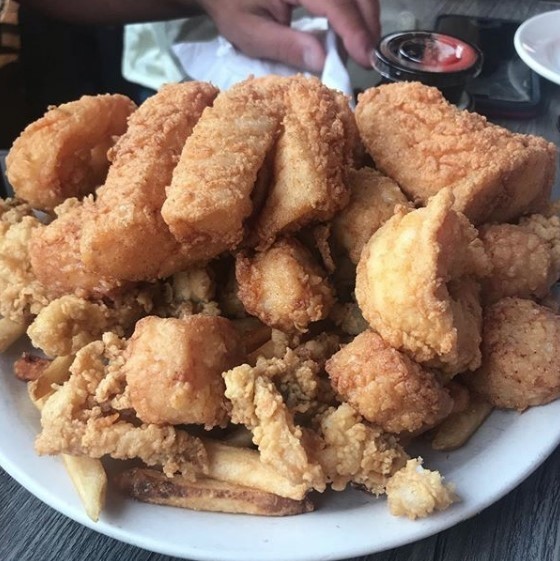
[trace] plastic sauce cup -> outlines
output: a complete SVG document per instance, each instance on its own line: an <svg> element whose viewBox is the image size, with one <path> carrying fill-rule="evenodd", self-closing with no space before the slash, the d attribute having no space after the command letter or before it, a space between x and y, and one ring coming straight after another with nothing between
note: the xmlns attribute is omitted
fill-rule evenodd
<svg viewBox="0 0 560 561"><path fill-rule="evenodd" d="M480 73L483 61L483 55L479 48L454 36L427 31L407 31L389 34L382 38L371 56L373 68L382 76L384 82L411 81L418 81L427 85L437 87L448 100L462 108L470 108L472 104L470 97L465 91L465 84Z"/></svg>

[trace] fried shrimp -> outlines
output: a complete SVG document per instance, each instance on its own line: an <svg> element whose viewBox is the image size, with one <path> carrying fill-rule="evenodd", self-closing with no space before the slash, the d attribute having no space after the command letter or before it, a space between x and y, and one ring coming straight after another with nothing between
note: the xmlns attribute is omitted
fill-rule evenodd
<svg viewBox="0 0 560 561"><path fill-rule="evenodd" d="M482 346L482 363L479 369L473 373L464 375L464 381L487 400L496 407L523 410L531 406L546 404L560 396L560 316L530 300L515 298L503 298L485 310L484 316Z"/></svg>
<svg viewBox="0 0 560 561"><path fill-rule="evenodd" d="M453 405L453 401L434 373L415 363L404 354L392 348L378 335L371 331L366 331L358 336L327 361L326 368L334 388L339 395L352 406L367 420L389 433L414 432L430 427L449 414Z"/></svg>
<svg viewBox="0 0 560 561"><path fill-rule="evenodd" d="M349 170L348 175L348 185L350 189L350 202L343 210L334 217L332 232L334 243L346 252L354 264L358 263L363 247L375 231L394 214L396 205L407 205L412 206L394 181L372 168L365 167L358 170Z"/></svg>
<svg viewBox="0 0 560 561"><path fill-rule="evenodd" d="M221 374L243 360L242 344L232 324L225 318L212 316L194 315L183 319L147 317L139 321L125 353L124 369L131 403L141 421L158 424L203 424L208 428L225 424L228 418L224 393L225 387Z"/></svg>
<svg viewBox="0 0 560 561"><path fill-rule="evenodd" d="M162 215L176 239L193 248L207 248L208 258L216 256L223 250L236 247L242 240L244 233L244 221L251 214L253 207L251 196L259 171L278 134L283 112L282 93L282 83L269 79L248 79L217 96L212 108L206 110L185 145L167 191L167 197L162 208Z"/></svg>
<svg viewBox="0 0 560 561"><path fill-rule="evenodd" d="M490 123L482 116L466 111L462 111L446 101L438 90L415 82L400 82L369 89L360 96L356 109L356 120L364 143L379 170L397 181L405 193L415 202L426 204L429 198L443 188L450 187L455 197L454 208L463 212L475 224L493 221L506 222L528 213L540 211L549 198L556 168L556 146L542 138L514 133Z"/></svg>
<svg viewBox="0 0 560 561"><path fill-rule="evenodd" d="M202 81L167 85L148 100L131 116L128 129L111 152L112 164L105 183L98 191L96 202L86 201L84 208L84 220L81 247L82 258L87 268L102 275L121 280L149 280L165 277L197 261L204 260L205 254L193 255L176 241L161 216L161 208L165 199L165 188L171 180L172 173L185 142L204 109L213 102L218 90Z"/></svg>
<svg viewBox="0 0 560 561"><path fill-rule="evenodd" d="M236 276L238 284L238 295L246 310L267 325L289 332L306 331L310 323L323 319L327 316L334 302L334 293L323 270L314 260L310 252L300 243L294 239L283 239L278 241L270 248L251 257L248 253L239 253L236 260Z"/></svg>
<svg viewBox="0 0 560 561"><path fill-rule="evenodd" d="M349 108L345 108L334 92L315 79L296 77L286 82L285 93L285 112L282 131L275 148L271 185L268 195L249 238L250 242L261 249L269 247L280 233L291 233L310 223L327 220L348 203L349 191L345 184L346 166L353 161L353 141L344 135L350 127L352 115L347 115Z"/></svg>
<svg viewBox="0 0 560 561"><path fill-rule="evenodd" d="M488 261L476 230L461 213L452 210L454 198L450 190L445 189L432 198L427 207L410 212L402 208L374 234L364 249L357 269L356 286L356 297L365 319L392 346L407 353L416 361L440 368L450 375L466 370L473 370L481 364L479 347L482 315L478 294L479 287L475 277L487 274L489 269Z"/></svg>
<svg viewBox="0 0 560 561"><path fill-rule="evenodd" d="M84 196L103 183L109 166L107 152L114 143L115 139L126 131L127 119L137 106L125 95L84 96L78 100L50 108L42 118L29 125L15 141L6 159L8 178L17 196L27 201L33 207L50 211L67 198Z"/></svg>

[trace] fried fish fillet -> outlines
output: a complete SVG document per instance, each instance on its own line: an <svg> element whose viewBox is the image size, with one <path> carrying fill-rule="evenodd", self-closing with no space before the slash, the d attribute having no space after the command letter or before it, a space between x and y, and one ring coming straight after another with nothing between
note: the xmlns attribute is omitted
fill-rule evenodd
<svg viewBox="0 0 560 561"><path fill-rule="evenodd" d="M490 221L506 222L528 213L537 212L545 205L550 195L556 167L556 147L542 138L513 133L501 127L488 123L482 116L458 109L447 102L438 90L415 82L401 82L369 89L360 96L356 109L356 118L363 142L379 170L395 180L409 197L418 203L426 204L428 199L444 187L452 188L455 198L454 208L463 212L475 225Z"/></svg>
<svg viewBox="0 0 560 561"><path fill-rule="evenodd" d="M70 197L80 197L91 192L104 181L109 165L106 152L113 146L116 136L122 135L127 130L127 119L137 106L124 95L84 96L78 100L50 108L44 116L28 126L15 141L6 159L7 176L16 194L36 208L50 210Z"/></svg>
<svg viewBox="0 0 560 561"><path fill-rule="evenodd" d="M250 243L262 249L271 245L279 234L293 232L310 223L327 220L348 203L349 191L345 183L346 168L354 159L355 142L352 135L354 120L348 106L343 104L337 93L323 85L319 80L298 76L287 81L284 94L285 112L281 134L275 148L271 184L266 200L250 235Z"/></svg>
<svg viewBox="0 0 560 561"><path fill-rule="evenodd" d="M242 240L244 233L244 222L252 212L253 206L251 196L260 169L278 134L283 112L283 80L276 81L269 79L249 79L218 95L213 106L205 111L185 145L167 190L167 197L162 208L162 216L177 240L194 248L206 247L209 254L215 246L214 256L226 249L236 247Z"/></svg>
<svg viewBox="0 0 560 561"><path fill-rule="evenodd" d="M196 255L176 241L161 216L161 209L165 199L165 188L171 180L172 173L185 142L204 109L212 103L217 93L217 89L203 81L166 85L155 95L142 104L129 120L129 127L111 152L112 163L105 184L99 189L96 201L87 200L84 204L83 225L80 245L82 259L86 268L105 276L127 281L148 280L165 277L195 262L204 260L207 249Z"/></svg>

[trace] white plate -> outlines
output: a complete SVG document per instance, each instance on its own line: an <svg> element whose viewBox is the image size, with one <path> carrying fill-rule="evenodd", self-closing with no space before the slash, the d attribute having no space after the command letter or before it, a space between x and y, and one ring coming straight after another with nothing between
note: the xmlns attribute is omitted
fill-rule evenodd
<svg viewBox="0 0 560 561"><path fill-rule="evenodd" d="M323 561L363 555L402 545L436 533L474 515L504 495L531 473L554 449L560 441L560 401L519 414L499 412L493 414L465 447L452 453L441 454L425 451L426 466L441 470L456 486L463 500L446 511L416 522L390 516L383 499L374 499L359 491L327 494L318 498L316 512L293 517L273 518L195 512L134 502L111 493L107 510L98 523L91 522L86 516L61 463L55 458L36 456L33 449L34 438L39 428L38 414L28 400L25 385L11 375L11 364L21 347L0 358L1 381L0 402L0 463L5 470L41 500L80 523L109 536L156 552L189 559L231 561Z"/></svg>
<svg viewBox="0 0 560 561"><path fill-rule="evenodd" d="M514 45L521 59L538 74L560 85L560 9L538 15L526 21L519 26L514 37Z"/></svg>

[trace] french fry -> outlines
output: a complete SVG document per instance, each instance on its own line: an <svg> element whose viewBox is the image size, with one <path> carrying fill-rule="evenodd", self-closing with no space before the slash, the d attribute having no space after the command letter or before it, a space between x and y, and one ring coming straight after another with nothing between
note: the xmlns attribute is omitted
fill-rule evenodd
<svg viewBox="0 0 560 561"><path fill-rule="evenodd" d="M93 521L97 522L105 503L107 484L107 476L103 466L100 460L83 456L73 456L65 454L61 454L62 459L66 469L76 489L87 514Z"/></svg>
<svg viewBox="0 0 560 561"><path fill-rule="evenodd" d="M203 439L207 453L209 467L207 475L211 478L221 481L248 487L299 501L305 497L308 487L304 484L294 484L270 467L262 463L258 452L252 449L226 445L209 439Z"/></svg>
<svg viewBox="0 0 560 561"><path fill-rule="evenodd" d="M93 521L98 521L101 512L105 503L107 484L107 476L100 460L94 458L73 456L61 453L61 458L81 500L87 514ZM31 400L40 411L45 403L55 392L54 384L61 384L69 378L69 369L74 357L70 356L64 356L43 362L44 369L37 379L28 383L28 392Z"/></svg>
<svg viewBox="0 0 560 561"><path fill-rule="evenodd" d="M432 449L443 451L453 450L462 446L477 430L492 410L492 406L487 402L478 397L473 395L468 406L465 410L452 414L434 429L434 434L432 442Z"/></svg>
<svg viewBox="0 0 560 561"><path fill-rule="evenodd" d="M73 360L72 356L55 357L56 358L45 365L45 369L37 379L28 383L28 392L31 400L37 407L40 410L45 402L55 391L53 387L54 384L62 384L69 378L69 368Z"/></svg>
<svg viewBox="0 0 560 561"><path fill-rule="evenodd" d="M17 322L4 317L0 318L0 352L4 352L16 341L26 333L27 325L23 322Z"/></svg>
<svg viewBox="0 0 560 561"><path fill-rule="evenodd" d="M269 516L283 516L299 514L312 511L314 506L308 499L294 500L263 491L204 477L193 481L180 476L169 478L159 471L145 468L133 468L123 472L116 477L117 486L127 495L143 502L172 506L200 511L236 513Z"/></svg>

